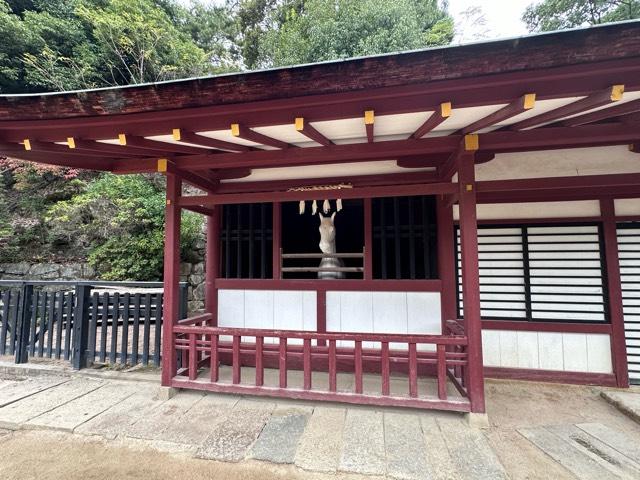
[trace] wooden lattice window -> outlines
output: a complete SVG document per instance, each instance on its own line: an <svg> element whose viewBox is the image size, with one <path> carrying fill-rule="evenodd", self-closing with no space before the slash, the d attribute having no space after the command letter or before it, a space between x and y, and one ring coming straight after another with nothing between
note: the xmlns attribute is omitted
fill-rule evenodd
<svg viewBox="0 0 640 480"><path fill-rule="evenodd" d="M221 274L223 278L254 278L263 279L272 277L272 267L273 215L272 204L268 203L252 204L224 205L222 214L221 243Z"/></svg>
<svg viewBox="0 0 640 480"><path fill-rule="evenodd" d="M378 198L372 199L373 279L437 279L437 223L435 198L431 196L409 196L411 197Z"/></svg>

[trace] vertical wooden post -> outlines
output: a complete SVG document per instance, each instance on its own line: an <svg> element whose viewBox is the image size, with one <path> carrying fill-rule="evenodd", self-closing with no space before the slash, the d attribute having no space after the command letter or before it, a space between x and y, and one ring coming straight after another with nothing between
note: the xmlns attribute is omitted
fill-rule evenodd
<svg viewBox="0 0 640 480"><path fill-rule="evenodd" d="M619 260L614 200L610 198L600 200L600 207L602 219L606 268L608 300L608 307L612 331L611 340L612 360L617 386L624 389L629 386L623 307L621 279Z"/></svg>
<svg viewBox="0 0 640 480"><path fill-rule="evenodd" d="M181 209L177 202L181 193L182 179L175 174L167 173L165 217L164 273L164 315L162 329L162 371L161 382L163 386L170 386L172 379L176 373L176 353L173 340L173 327L177 323L179 311L180 248Z"/></svg>
<svg viewBox="0 0 640 480"><path fill-rule="evenodd" d="M221 206L216 206L213 214L207 217L205 268L205 310L213 315L210 321L210 326L217 326L218 308L218 291L216 285L216 279L219 275L220 265L220 216Z"/></svg>
<svg viewBox="0 0 640 480"><path fill-rule="evenodd" d="M278 280L282 278L281 271L281 260L280 256L281 242L281 202L274 202L273 205L272 234L272 269L273 273L272 278Z"/></svg>
<svg viewBox="0 0 640 480"><path fill-rule="evenodd" d="M472 412L485 413L484 383L479 282L478 234L477 229L475 168L474 163L477 146L477 137L469 135L465 138L457 159L459 194L460 224L462 267L462 286L464 306L464 318L465 330L468 340L468 389Z"/></svg>
<svg viewBox="0 0 640 480"><path fill-rule="evenodd" d="M364 198L364 257L363 261L364 273L363 278L366 280L373 280L373 242L372 219L372 198Z"/></svg>
<svg viewBox="0 0 640 480"><path fill-rule="evenodd" d="M457 319L457 294L455 269L457 261L456 254L454 233L453 212L452 206L448 204L446 197L439 196L437 199L437 239L438 267L439 277L441 281L441 302L442 324L442 333L445 333L446 320Z"/></svg>

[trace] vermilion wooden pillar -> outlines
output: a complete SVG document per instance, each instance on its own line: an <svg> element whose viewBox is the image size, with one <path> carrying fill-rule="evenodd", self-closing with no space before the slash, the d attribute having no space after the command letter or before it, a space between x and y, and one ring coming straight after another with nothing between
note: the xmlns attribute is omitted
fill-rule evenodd
<svg viewBox="0 0 640 480"><path fill-rule="evenodd" d="M612 330L611 340L612 360L616 381L618 387L625 388L629 386L628 369L626 347L622 292L618 248L614 200L610 198L600 200L600 206L602 219L607 278L608 300L609 312Z"/></svg>
<svg viewBox="0 0 640 480"><path fill-rule="evenodd" d="M456 298L456 280L455 269L456 267L453 210L446 197L438 196L437 201L437 238L438 268L439 276L442 286L441 294L442 322L443 333L446 321L457 317Z"/></svg>
<svg viewBox="0 0 640 480"><path fill-rule="evenodd" d="M217 326L218 299L218 291L216 285L216 279L219 275L220 265L220 232L221 210L222 206L216 206L213 214L207 217L207 221L205 267L205 308L206 312L211 313L212 317L209 324L213 326Z"/></svg>
<svg viewBox="0 0 640 480"><path fill-rule="evenodd" d="M458 172L461 248L462 270L462 286L464 306L464 316L465 332L468 338L468 389L472 412L485 413L484 383L480 303L479 277L478 239L476 208L476 187L475 182L474 151L462 150L458 155Z"/></svg>
<svg viewBox="0 0 640 480"><path fill-rule="evenodd" d="M177 323L179 315L179 291L180 269L180 238L181 210L177 201L181 193L182 179L175 174L167 173L165 220L164 271L164 293L162 339L162 369L161 382L163 386L170 386L172 378L176 375L176 351L173 344L173 327Z"/></svg>

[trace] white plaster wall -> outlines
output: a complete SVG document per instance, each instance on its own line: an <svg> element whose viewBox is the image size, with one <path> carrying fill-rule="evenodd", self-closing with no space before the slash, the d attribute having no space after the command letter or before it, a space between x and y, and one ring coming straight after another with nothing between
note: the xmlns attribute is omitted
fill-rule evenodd
<svg viewBox="0 0 640 480"><path fill-rule="evenodd" d="M633 198L631 199L615 199L615 213L619 216L623 216L640 215L640 198Z"/></svg>
<svg viewBox="0 0 640 480"><path fill-rule="evenodd" d="M408 333L441 334L441 307L440 292L372 292L330 291L327 294L327 330L339 332ZM378 347L375 342L364 342L363 347ZM406 348L406 344L390 344L391 348ZM432 350L433 346L418 346L424 350ZM352 342L342 342L340 346L352 346Z"/></svg>
<svg viewBox="0 0 640 480"><path fill-rule="evenodd" d="M482 334L483 342L483 356L485 366L595 373L612 373L612 365L610 341L609 334L599 334L493 330L483 330Z"/></svg>
<svg viewBox="0 0 640 480"><path fill-rule="evenodd" d="M522 219L589 217L600 216L599 200L589 200L587 201L545 202L513 203L483 204L477 204L477 216L479 220L500 220L505 219L505 224L510 220ZM458 205L454 205L453 209L454 219L459 220L459 212Z"/></svg>
<svg viewBox="0 0 640 480"><path fill-rule="evenodd" d="M221 289L218 293L218 325L222 327L270 329L303 330L312 331L316 329L317 318L316 291L266 290L229 290ZM289 340L290 344L301 343L301 341ZM265 342L275 342L275 339L265 339Z"/></svg>
<svg viewBox="0 0 640 480"><path fill-rule="evenodd" d="M640 163L637 153L630 152L626 145L598 147L496 154L495 160L476 166L476 180L494 180L551 177L593 175L627 173L640 173Z"/></svg>

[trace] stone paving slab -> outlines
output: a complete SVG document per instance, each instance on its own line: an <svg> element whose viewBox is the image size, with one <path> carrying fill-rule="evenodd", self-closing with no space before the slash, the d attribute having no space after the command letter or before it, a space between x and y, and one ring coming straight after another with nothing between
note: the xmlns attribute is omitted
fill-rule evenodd
<svg viewBox="0 0 640 480"><path fill-rule="evenodd" d="M274 463L293 463L295 460L295 456L298 444L306 425L309 415L292 413L283 415L273 415L268 421L257 440L252 449L251 457L258 460L268 461Z"/></svg>
<svg viewBox="0 0 640 480"><path fill-rule="evenodd" d="M172 423L157 436L158 440L179 444L198 445L202 444L207 438L221 423L225 422L233 408L239 400L239 397L228 395L214 395L204 396L191 406L187 412L183 414L179 421Z"/></svg>
<svg viewBox="0 0 640 480"><path fill-rule="evenodd" d="M635 421L640 423L640 393L613 391L606 390L601 392L601 396L606 400Z"/></svg>
<svg viewBox="0 0 640 480"><path fill-rule="evenodd" d="M98 388L105 383L100 381L82 378L76 378L64 383L42 391L0 408L0 428L6 428L15 429L31 419L56 408Z"/></svg>
<svg viewBox="0 0 640 480"><path fill-rule="evenodd" d="M68 381L70 378L60 377L35 377L23 380L9 381L4 381L0 388L0 408L26 397Z"/></svg>
<svg viewBox="0 0 640 480"><path fill-rule="evenodd" d="M431 480L433 477L431 469L427 463L425 453L425 444L420 423L420 419L418 415L384 412L384 428L387 472L392 477L404 480Z"/></svg>
<svg viewBox="0 0 640 480"><path fill-rule="evenodd" d="M294 462L298 467L308 470L334 473L338 470L343 443L343 435L346 409L342 408L321 406L314 409L313 414L308 420L307 425L299 443Z"/></svg>
<svg viewBox="0 0 640 480"><path fill-rule="evenodd" d="M118 383L106 383L99 388L66 403L37 417L33 418L24 424L24 428L43 428L67 431L72 431L79 426L135 393L136 389L135 385Z"/></svg>
<svg viewBox="0 0 640 480"><path fill-rule="evenodd" d="M366 409L348 409L345 421L343 447L339 468L341 471L365 474L382 475L386 474L383 412Z"/></svg>
<svg viewBox="0 0 640 480"><path fill-rule="evenodd" d="M76 428L73 432L85 435L98 435L108 439L114 439L120 435L124 434L134 423L158 410L164 402L154 397L157 388L143 388L140 392L141 388L137 388L138 391L133 395L126 398L92 419Z"/></svg>
<svg viewBox="0 0 640 480"><path fill-rule="evenodd" d="M640 462L640 445L634 440L622 433L599 423L585 423L581 424L577 424L576 427L610 446L630 459L634 460L636 462Z"/></svg>
<svg viewBox="0 0 640 480"><path fill-rule="evenodd" d="M573 425L556 425L547 427L547 430L555 434L567 442L572 444L584 453L617 476L623 478L635 479L640 478L640 458L632 459L627 457L613 448Z"/></svg>
<svg viewBox="0 0 640 480"><path fill-rule="evenodd" d="M137 438L151 440L160 440L164 431L172 426L177 424L185 413L197 402L203 398L204 393L195 391L181 391L177 395L161 404L159 408L142 417L135 423L124 429L123 435L132 438Z"/></svg>
<svg viewBox="0 0 640 480"><path fill-rule="evenodd" d="M442 417L437 420L440 426L441 431L445 432L444 439L454 464L459 473L461 478L494 480L503 479L508 480L506 472L493 451L483 433L479 430L468 426L461 419L453 417Z"/></svg>
<svg viewBox="0 0 640 480"><path fill-rule="evenodd" d="M420 423L425 446L425 455L429 466L430 464L430 474L434 480L457 480L462 478L457 469L450 454L443 434L437 421L435 416L428 415L421 416Z"/></svg>
<svg viewBox="0 0 640 480"><path fill-rule="evenodd" d="M543 427L536 428L526 428L518 430L522 435L551 457L557 462L570 471L578 478L582 480L600 480L618 478L622 478L614 474L595 460L581 451L575 446L554 434Z"/></svg>
<svg viewBox="0 0 640 480"><path fill-rule="evenodd" d="M210 434L198 450L195 456L199 458L233 462L237 462L244 459L252 445L257 439L275 407L275 404L243 399L237 403L222 423L214 430Z"/></svg>

